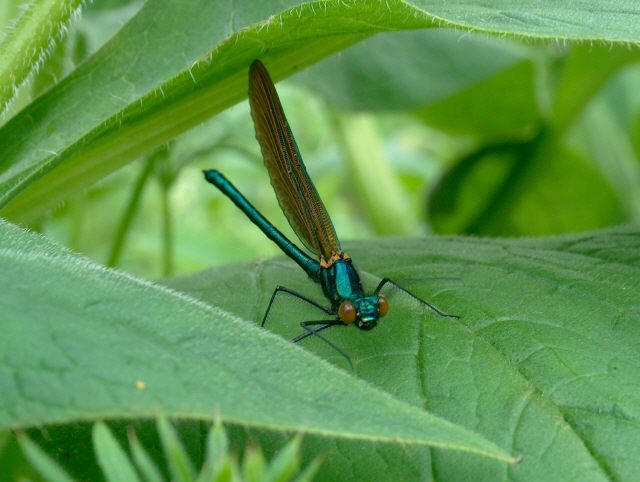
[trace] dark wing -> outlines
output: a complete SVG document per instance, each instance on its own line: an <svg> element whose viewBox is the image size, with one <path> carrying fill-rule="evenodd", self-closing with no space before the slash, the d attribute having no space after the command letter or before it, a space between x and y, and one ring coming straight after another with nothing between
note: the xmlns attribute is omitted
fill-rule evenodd
<svg viewBox="0 0 640 482"><path fill-rule="evenodd" d="M272 81L265 67L259 60L255 60L250 67L249 80L249 99L256 132L256 137L259 142L265 163L280 206L294 231L307 248L320 257L329 260L333 255L341 252L340 245L330 218L307 172Z"/></svg>

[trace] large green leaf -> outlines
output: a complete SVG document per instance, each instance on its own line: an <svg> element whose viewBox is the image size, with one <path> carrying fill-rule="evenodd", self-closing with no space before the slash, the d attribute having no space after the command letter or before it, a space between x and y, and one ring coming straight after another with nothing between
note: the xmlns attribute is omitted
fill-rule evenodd
<svg viewBox="0 0 640 482"><path fill-rule="evenodd" d="M479 432L523 456L523 463L512 467L437 450L426 450L308 438L305 447L310 456L326 454L322 480L425 480L457 481L504 480L552 481L632 480L640 469L637 453L640 449L640 366L638 355L640 343L640 229L622 229L547 239L514 241L453 238L378 241L352 245L349 251L370 289L381 276L389 276L446 311L460 315L460 320L440 318L401 292L389 288L391 312L374 331L363 333L351 328L334 328L323 333L350 356L358 376L416 406L431 410ZM260 320L274 286L284 284L322 301L321 292L289 261L213 270L172 281L171 285L247 319ZM294 298L280 298L267 326L288 338L301 331L297 322L319 316L313 309L303 313ZM303 345L340 364L345 361L321 340L307 339Z"/></svg>
<svg viewBox="0 0 640 482"><path fill-rule="evenodd" d="M622 222L625 218L618 198L608 182L589 161L560 144L548 143L546 136L542 135L529 143L501 144L484 148L461 160L445 174L431 195L429 201L429 218L435 230L441 233L457 233L511 236L532 234L541 235L586 230Z"/></svg>
<svg viewBox="0 0 640 482"><path fill-rule="evenodd" d="M348 438L436 445L512 461L507 453L478 435L414 407L335 368L294 345L244 322L227 312L168 289L103 268L5 222L0 222L0 268L3 274L0 295L2 341L0 345L0 429L19 428L100 418L133 418L161 414L210 420L215 416L240 423L284 430L294 430Z"/></svg>
<svg viewBox="0 0 640 482"><path fill-rule="evenodd" d="M475 5L471 2L353 2L331 1L322 3L270 2L235 2L231 4L198 0L171 2L167 0L150 0L116 36L71 75L7 123L0 131L0 201L5 215L23 219L91 183L147 151L244 98L246 89L246 66L255 57L263 58L277 79L377 32L401 29L429 28L439 24L480 31L507 33L522 36L630 41L638 41L637 5L629 0L612 8L589 3L551 6L540 1L523 5L509 1L495 2L492 7Z"/></svg>
<svg viewBox="0 0 640 482"><path fill-rule="evenodd" d="M497 38L463 33L452 29L440 29L382 33L367 39L297 74L293 78L308 85L341 108L366 110L415 109L421 106L443 100L488 78L503 70L532 57L535 53L535 49Z"/></svg>
<svg viewBox="0 0 640 482"><path fill-rule="evenodd" d="M470 27L482 31L509 34L520 34L533 37L557 39L561 38L578 39L634 41L640 32L637 22L640 11L640 6L632 0L606 0L602 1L590 0L582 0L574 2L549 2L545 0L535 0L524 3L518 0L497 0L480 2L472 0L416 0L411 3L429 13L445 24L451 24L459 28Z"/></svg>
<svg viewBox="0 0 640 482"><path fill-rule="evenodd" d="M321 94L331 103L347 109L380 110L405 109L416 111L433 127L456 134L468 134L487 137L521 132L539 122L540 116L535 88L534 60L541 53L517 43L478 35L464 35L453 29L438 29L380 34L344 50L340 55L334 56L294 76L294 80L304 83Z"/></svg>
<svg viewBox="0 0 640 482"><path fill-rule="evenodd" d="M578 231L612 225L634 219L635 199L625 194L626 183L619 181L620 175L630 177L628 167L613 155L595 156L596 162L566 146L565 137L570 128L580 120L590 102L614 74L627 64L640 58L638 51L620 48L574 46L569 50L565 60L559 65L555 86L548 101L552 115L538 126L537 131L528 141L484 146L462 159L447 172L431 195L429 209L431 221L437 232L502 235L551 234ZM497 103L496 118L491 117L492 102L481 102L483 90L475 88L456 99L448 99L435 111L445 118L450 110L451 128L469 132L468 121L455 122L456 117L462 119L467 105L475 105L470 114L471 119L486 117L490 125L519 117L500 110L501 103ZM502 86L506 97L518 96L521 89L508 88L515 82L513 76L506 76ZM600 129L591 141L603 149L605 132ZM428 120L433 111L431 106L422 112ZM522 102L514 102L517 111Z"/></svg>
<svg viewBox="0 0 640 482"><path fill-rule="evenodd" d="M589 104L584 114L572 128L567 139L573 149L594 160L615 190L627 219L634 222L640 222L640 157L635 145L640 137L634 130L640 104L640 97L637 87L640 81L640 69L635 65L634 68L623 71L611 81L600 95Z"/></svg>
<svg viewBox="0 0 640 482"><path fill-rule="evenodd" d="M520 138L529 136L531 130L535 129L540 121L540 111L536 92L534 63L530 60L523 60L489 78L438 102L423 106L417 112L420 118L430 125L446 132L458 135L470 135L484 139L499 138Z"/></svg>

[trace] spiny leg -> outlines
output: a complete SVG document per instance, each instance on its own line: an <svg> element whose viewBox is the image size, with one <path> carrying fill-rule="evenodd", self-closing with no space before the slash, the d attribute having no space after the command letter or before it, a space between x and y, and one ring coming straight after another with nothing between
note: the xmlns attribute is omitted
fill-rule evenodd
<svg viewBox="0 0 640 482"><path fill-rule="evenodd" d="M308 337L326 329L330 327L344 324L342 321L333 319L334 320L317 320L302 322L299 324L307 331L297 336L291 340L292 343L296 343ZM310 329L309 326L322 325L318 328L314 329Z"/></svg>
<svg viewBox="0 0 640 482"><path fill-rule="evenodd" d="M346 359L349 364L352 371L355 369L350 358L343 350L320 334L319 332L333 326L344 326L344 323L338 319L331 320L317 320L301 322L300 325L306 332L299 335L292 340L293 344L313 335L317 336L330 346ZM319 325L319 328L314 329L309 327Z"/></svg>
<svg viewBox="0 0 640 482"><path fill-rule="evenodd" d="M386 284L391 284L427 306L437 314L443 317L453 318L457 319L460 317L456 315L451 315L444 312L435 306L422 299L410 291L406 289L400 285L396 282L388 278L383 278L378 285L375 291L376 296L381 291L382 287Z"/></svg>
<svg viewBox="0 0 640 482"><path fill-rule="evenodd" d="M276 288L272 294L271 298L266 311L264 315L261 323L261 327L264 327L266 321L271 308L276 296L278 292L282 292L287 293L300 299L316 307L329 315L333 315L333 313L328 309L324 307L315 301L297 292L287 288L279 285Z"/></svg>

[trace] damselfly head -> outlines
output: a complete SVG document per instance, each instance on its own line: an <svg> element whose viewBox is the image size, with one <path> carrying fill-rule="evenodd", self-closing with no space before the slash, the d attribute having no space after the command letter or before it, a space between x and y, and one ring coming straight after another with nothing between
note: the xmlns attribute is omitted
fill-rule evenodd
<svg viewBox="0 0 640 482"><path fill-rule="evenodd" d="M359 329L366 330L372 329L377 326L378 320L388 312L388 301L384 295L375 295L358 298L351 300L345 300L339 305L338 314L340 320L347 324L355 324Z"/></svg>

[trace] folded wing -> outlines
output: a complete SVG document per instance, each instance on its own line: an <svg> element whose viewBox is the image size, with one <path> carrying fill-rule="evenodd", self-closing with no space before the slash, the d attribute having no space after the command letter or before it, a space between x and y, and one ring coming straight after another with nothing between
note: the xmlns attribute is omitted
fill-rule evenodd
<svg viewBox="0 0 640 482"><path fill-rule="evenodd" d="M272 81L265 67L260 61L256 60L251 64L249 78L249 99L256 132L256 137L260 145L264 160L279 203L292 228L304 245L321 259L328 260L341 252L340 244L329 216L307 172Z"/></svg>

